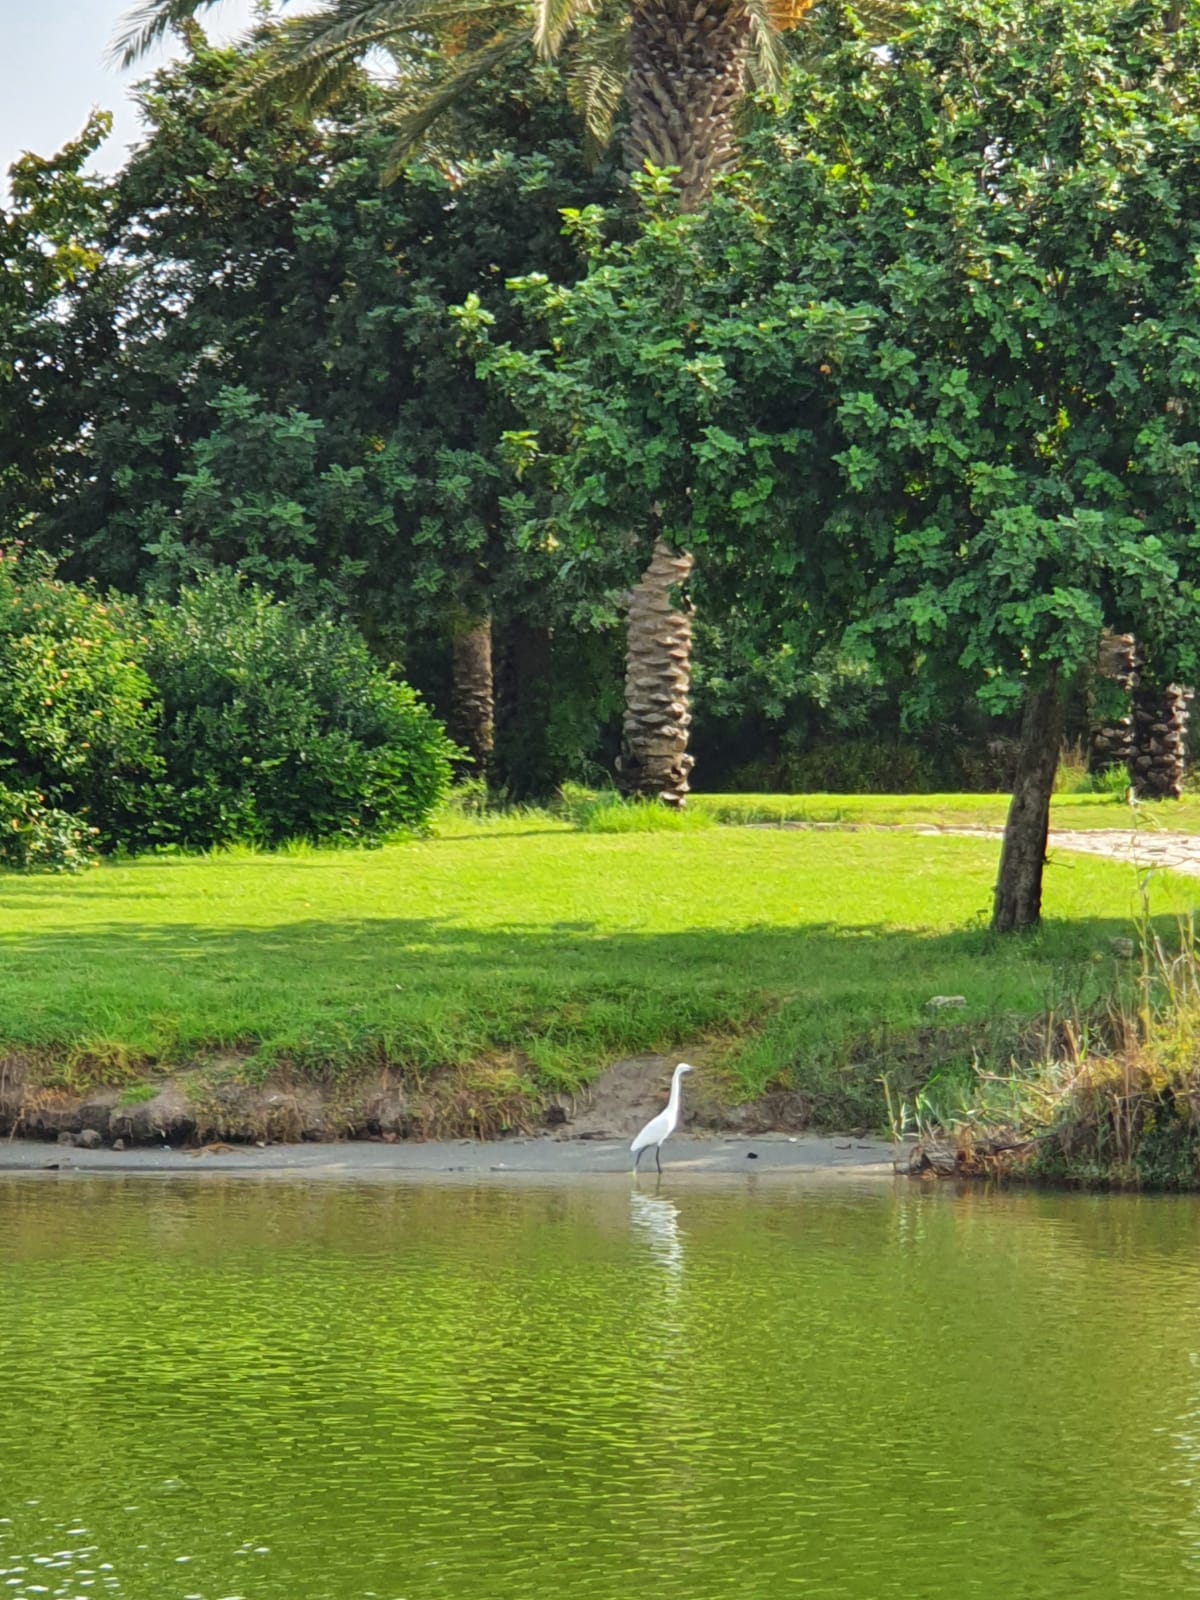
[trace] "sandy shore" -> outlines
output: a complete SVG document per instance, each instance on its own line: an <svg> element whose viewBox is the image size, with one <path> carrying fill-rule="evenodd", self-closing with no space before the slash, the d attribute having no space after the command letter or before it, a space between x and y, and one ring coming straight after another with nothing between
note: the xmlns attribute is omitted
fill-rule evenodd
<svg viewBox="0 0 1200 1600"><path fill-rule="evenodd" d="M81 1173L145 1174L198 1173L292 1175L305 1178L368 1181L415 1178L571 1177L596 1174L627 1175L631 1166L627 1141L529 1138L486 1143L467 1141L390 1143L371 1141L258 1146L220 1144L199 1149L139 1147L122 1151L85 1149L31 1140L0 1140L0 1174ZM862 1138L772 1134L755 1137L677 1137L664 1149L663 1172L677 1178L693 1175L752 1175L780 1173L893 1177L896 1148L886 1141ZM643 1157L642 1178L652 1184L657 1178L652 1158Z"/></svg>

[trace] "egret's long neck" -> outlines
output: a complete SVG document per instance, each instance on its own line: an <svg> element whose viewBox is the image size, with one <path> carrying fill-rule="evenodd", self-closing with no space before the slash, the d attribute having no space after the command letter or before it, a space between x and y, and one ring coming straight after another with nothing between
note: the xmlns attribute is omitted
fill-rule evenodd
<svg viewBox="0 0 1200 1600"><path fill-rule="evenodd" d="M667 1110L669 1114L677 1114L680 1102L681 1094L682 1073L677 1070L673 1075Z"/></svg>

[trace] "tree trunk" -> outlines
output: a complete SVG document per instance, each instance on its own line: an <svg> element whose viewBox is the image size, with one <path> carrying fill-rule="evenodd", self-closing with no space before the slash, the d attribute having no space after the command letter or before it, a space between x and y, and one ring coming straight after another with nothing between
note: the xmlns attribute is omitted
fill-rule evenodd
<svg viewBox="0 0 1200 1600"><path fill-rule="evenodd" d="M1047 684L1029 691L1023 716L1013 793L1006 822L991 925L994 932L1013 932L1036 925L1040 917L1043 872L1048 834L1050 803L1065 719L1065 703L1055 676Z"/></svg>
<svg viewBox="0 0 1200 1600"><path fill-rule="evenodd" d="M1096 665L1096 677L1113 684L1122 708L1118 714L1100 720L1094 716L1096 695L1091 694L1093 716L1090 720L1088 758L1088 771L1094 774L1116 767L1129 767L1133 754L1132 694L1137 682L1137 650L1133 634L1114 634L1106 628L1101 636ZM1108 690L1110 702L1114 691Z"/></svg>
<svg viewBox="0 0 1200 1600"><path fill-rule="evenodd" d="M693 564L691 555L673 552L661 540L656 543L650 565L631 593L627 622L626 691L622 751L618 764L618 785L626 795L660 799L669 806L684 806L693 759L688 753L691 628L690 610L677 611L672 605L671 590L685 582Z"/></svg>
<svg viewBox="0 0 1200 1600"><path fill-rule="evenodd" d="M494 663L497 730L493 769L510 802L547 799L558 784L548 743L549 714L555 691L552 658L552 632L546 625L515 618L503 627Z"/></svg>
<svg viewBox="0 0 1200 1600"><path fill-rule="evenodd" d="M630 118L626 149L631 165L678 168L677 185L683 210L695 210L707 197L716 178L732 164L736 147L735 115L745 88L745 66L751 26L749 11L737 0L658 0L652 5L634 7L630 30L630 66L626 95ZM629 610L623 752L618 764L618 783L624 792L683 807L693 760L688 754L691 617L672 610L665 598L667 588L682 581L691 569L692 557L673 554L659 542L648 569L635 588Z"/></svg>
<svg viewBox="0 0 1200 1600"><path fill-rule="evenodd" d="M626 95L630 116L627 150L632 164L679 168L678 186L683 207L692 211L704 201L717 177L732 164L736 145L735 116L745 88L745 59L750 40L750 14L738 0L657 0L634 8L629 39L630 67Z"/></svg>
<svg viewBox="0 0 1200 1600"><path fill-rule="evenodd" d="M1186 765L1187 728L1192 690L1176 685L1170 685L1165 688L1138 687L1133 694L1133 749L1130 761L1130 777L1135 794L1142 799L1181 798Z"/></svg>
<svg viewBox="0 0 1200 1600"><path fill-rule="evenodd" d="M452 635L452 709L450 731L452 737L467 751L473 762L472 775L486 780L493 751L494 721L491 622L490 617L465 621Z"/></svg>

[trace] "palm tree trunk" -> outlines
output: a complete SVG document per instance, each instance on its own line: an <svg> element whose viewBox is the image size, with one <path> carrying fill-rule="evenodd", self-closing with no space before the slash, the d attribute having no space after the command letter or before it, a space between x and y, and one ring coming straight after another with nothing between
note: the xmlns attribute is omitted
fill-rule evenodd
<svg viewBox="0 0 1200 1600"><path fill-rule="evenodd" d="M1022 722L1016 774L1005 830L993 909L992 930L999 933L1017 931L1036 925L1040 918L1042 883L1048 833L1050 802L1064 728L1065 705L1056 677L1043 686L1029 690Z"/></svg>
<svg viewBox="0 0 1200 1600"><path fill-rule="evenodd" d="M1133 696L1133 750L1129 766L1134 794L1143 799L1181 798L1186 762L1187 728L1192 691L1179 685L1169 685L1164 689L1146 685L1136 689Z"/></svg>
<svg viewBox="0 0 1200 1600"><path fill-rule="evenodd" d="M635 7L630 30L630 70L627 91L630 119L626 148L630 162L678 169L677 183L682 208L694 211L707 197L716 178L732 163L736 146L735 115L745 87L745 58L750 39L750 15L738 0L655 0L655 4ZM688 751L691 615L672 609L668 592L687 578L693 558L670 551L660 540L648 568L632 592L627 627L625 716L618 780L623 792L683 807L693 760Z"/></svg>
<svg viewBox="0 0 1200 1600"><path fill-rule="evenodd" d="M693 758L688 753L691 628L690 610L675 610L671 593L685 582L693 566L692 556L672 551L661 540L656 543L650 565L631 593L627 616L626 679L622 754L617 763L619 785L626 795L659 799L676 809L684 805Z"/></svg>
<svg viewBox="0 0 1200 1600"><path fill-rule="evenodd" d="M1105 680L1091 697L1093 715L1090 720L1088 759L1089 773L1099 773L1115 767L1129 767L1133 756L1133 739L1132 694L1137 682L1137 649L1133 634L1118 634L1105 629L1101 636L1095 672L1096 679ZM1105 698L1112 700L1114 694L1118 697L1119 709L1110 710L1108 716L1096 719L1096 702ZM1105 694L1107 684L1114 685Z"/></svg>
<svg viewBox="0 0 1200 1600"><path fill-rule="evenodd" d="M452 706L450 731L454 739L467 751L473 762L472 775L486 780L494 746L494 718L491 619L486 617L469 619L456 628L452 636Z"/></svg>
<svg viewBox="0 0 1200 1600"><path fill-rule="evenodd" d="M627 150L632 163L677 168L681 202L686 210L696 209L708 195L716 178L731 164L736 149L735 115L745 87L745 58L750 39L750 16L744 5L731 0L654 0L654 4L635 7L630 30L630 70L627 93L630 116Z"/></svg>

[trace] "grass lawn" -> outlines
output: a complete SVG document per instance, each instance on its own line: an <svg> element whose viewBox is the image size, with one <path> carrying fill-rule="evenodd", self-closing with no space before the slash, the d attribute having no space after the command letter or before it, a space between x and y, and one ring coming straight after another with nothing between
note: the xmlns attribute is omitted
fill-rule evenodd
<svg viewBox="0 0 1200 1600"><path fill-rule="evenodd" d="M1004 827L1010 797L1006 794L859 795L698 795L691 797L688 806L697 813L720 823L837 823L860 826ZM1061 794L1053 797L1051 827L1066 830L1130 828L1200 834L1200 795L1181 800L1129 806L1119 799L1105 794Z"/></svg>
<svg viewBox="0 0 1200 1600"><path fill-rule="evenodd" d="M120 1081L215 1054L237 1057L248 1075L282 1058L302 1070L343 1075L389 1063L417 1071L525 1059L543 1088L576 1085L621 1055L715 1039L731 1093L753 1095L775 1084L801 1088L820 1122L845 1126L879 1120L881 1071L917 1082L929 1066L969 1062L973 1047L1000 1064L1030 1018L1091 1005L1115 979L1108 939L1129 933L1139 897L1132 869L1072 856L1047 870L1046 925L1033 939L995 942L984 929L997 858L995 841L908 835L724 828L593 836L542 816L449 822L439 836L368 852L236 853L111 864L80 878L0 876L0 1049L34 1054L60 1082ZM1160 876L1149 888L1155 913L1190 910L1196 885ZM967 1007L930 1018L923 1004L933 994L965 995Z"/></svg>

